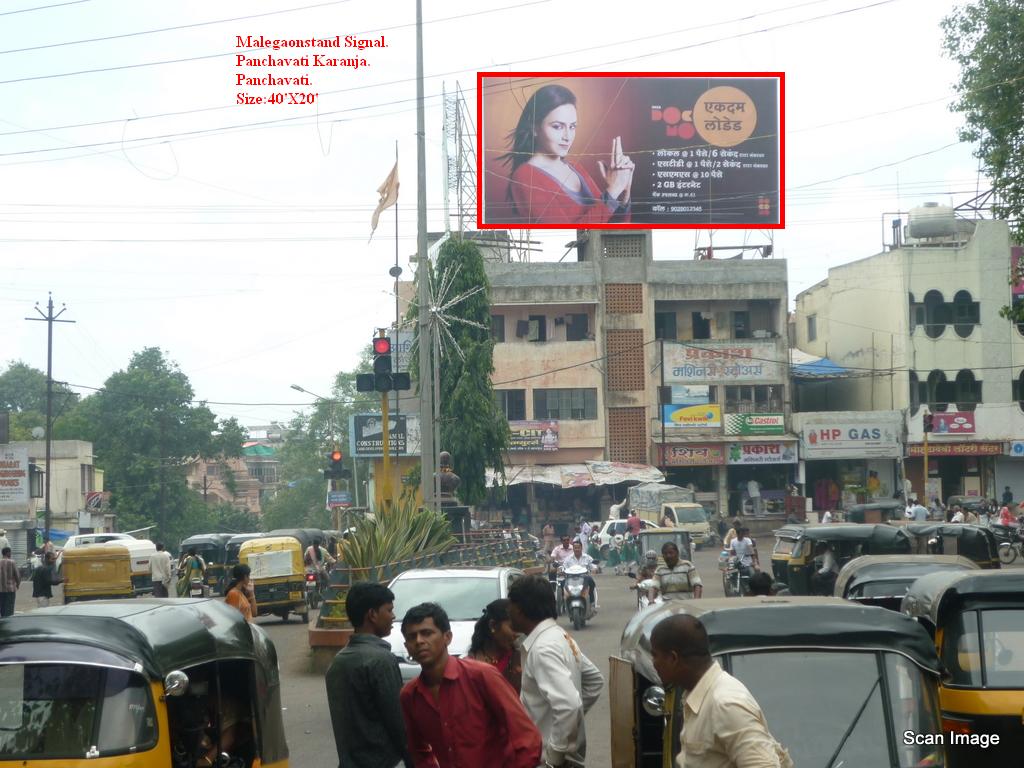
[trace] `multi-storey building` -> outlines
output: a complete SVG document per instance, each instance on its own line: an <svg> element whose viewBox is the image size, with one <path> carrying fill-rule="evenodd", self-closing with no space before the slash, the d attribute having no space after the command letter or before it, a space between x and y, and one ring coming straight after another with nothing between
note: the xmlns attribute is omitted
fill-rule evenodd
<svg viewBox="0 0 1024 768"><path fill-rule="evenodd" d="M830 269L827 279L796 296L795 344L804 351L828 357L851 373L847 378L834 380L801 403L801 410L885 411L870 428L890 428L903 447L903 469L915 492L925 498L923 413L932 413L935 431L929 435L928 499L964 493L999 496L1008 484L1017 498L1024 495L1024 431L1024 326L1015 326L999 315L1001 308L1019 300L1021 289L1010 286L1012 250L1006 222L959 219L951 208L926 206L912 210L905 232L898 221L893 230L895 241L875 256ZM890 461L890 472L897 473L896 462ZM861 431L869 442L875 433Z"/></svg>
<svg viewBox="0 0 1024 768"><path fill-rule="evenodd" d="M606 470L614 480L638 479L628 473L612 475L618 462L660 467L669 482L694 485L704 503L720 513L740 510L755 482L767 508L780 506L797 464L796 439L789 431L786 263L778 259L654 260L651 232L586 231L577 234L575 261L555 263L487 262L491 289L495 394L513 429L511 480L526 476L531 482L512 487L512 501L539 513L568 509L601 516L613 499L601 485L581 487L584 461L613 463L589 468L589 475ZM626 485L609 484L616 495L623 495Z"/></svg>

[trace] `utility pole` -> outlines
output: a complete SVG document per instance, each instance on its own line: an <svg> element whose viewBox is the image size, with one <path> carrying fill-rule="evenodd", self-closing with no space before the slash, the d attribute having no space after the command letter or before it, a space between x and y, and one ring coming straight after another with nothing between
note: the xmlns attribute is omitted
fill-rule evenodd
<svg viewBox="0 0 1024 768"><path fill-rule="evenodd" d="M424 506L429 509L436 509L434 489L435 475L434 430L432 402L435 396L431 371L431 331L430 314L432 310L428 277L430 266L427 248L425 128L423 54L422 19L422 0L416 0L417 148L417 247L419 370L421 433L421 490ZM438 365L436 358L433 364Z"/></svg>
<svg viewBox="0 0 1024 768"><path fill-rule="evenodd" d="M25 320L47 322L47 392L45 446L45 499L44 538L49 539L52 519L51 501L51 477L53 406L52 350L53 322L73 323L77 321L71 320L57 320L66 309L66 305L62 304L60 311L54 316L54 306L52 298L52 292L48 292L47 314L43 314L37 303L35 308L40 317L29 317Z"/></svg>

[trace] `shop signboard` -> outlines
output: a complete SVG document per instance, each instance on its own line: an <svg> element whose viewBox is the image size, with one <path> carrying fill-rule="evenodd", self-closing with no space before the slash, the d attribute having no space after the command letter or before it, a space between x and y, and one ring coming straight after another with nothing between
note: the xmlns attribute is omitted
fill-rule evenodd
<svg viewBox="0 0 1024 768"><path fill-rule="evenodd" d="M710 342L706 341L682 343L665 341L664 346L664 369L666 382L672 385L706 383L734 384L745 383L765 383L784 379L785 374L776 341L735 340L725 342Z"/></svg>
<svg viewBox="0 0 1024 768"><path fill-rule="evenodd" d="M797 462L797 447L795 442L770 441L762 442L736 443L728 444L727 464L735 465L788 464Z"/></svg>
<svg viewBox="0 0 1024 768"><path fill-rule="evenodd" d="M659 465L664 466L718 466L726 464L724 446L720 444L700 443L688 443L684 444L667 444L659 445Z"/></svg>
<svg viewBox="0 0 1024 768"><path fill-rule="evenodd" d="M968 442L946 443L929 442L928 449L928 457L965 456L988 456L1001 455L1005 452L1003 442ZM924 448L923 443L907 444L907 457L920 457L924 455Z"/></svg>
<svg viewBox="0 0 1024 768"><path fill-rule="evenodd" d="M509 451L556 451L559 447L559 421L509 421L510 434Z"/></svg>
<svg viewBox="0 0 1024 768"><path fill-rule="evenodd" d="M888 420L867 418L862 421L854 421L838 418L834 421L820 421L804 425L800 450L804 459L822 459L895 458L900 456L900 446L896 422Z"/></svg>
<svg viewBox="0 0 1024 768"><path fill-rule="evenodd" d="M1011 456L1020 458L1024 458L1024 441L1013 441L1009 443L1007 453Z"/></svg>
<svg viewBox="0 0 1024 768"><path fill-rule="evenodd" d="M663 424L669 428L695 428L699 429L720 428L722 424L721 406L716 404L706 404L702 405L662 405Z"/></svg>
<svg viewBox="0 0 1024 768"><path fill-rule="evenodd" d="M724 419L724 434L729 435L751 436L762 435L780 435L785 433L785 422L784 415L780 413L761 413L757 414L725 414Z"/></svg>
<svg viewBox="0 0 1024 768"><path fill-rule="evenodd" d="M350 451L352 456L359 458L381 457L383 448L382 414L355 414L350 419ZM389 415L389 456L403 456L418 455L420 451L420 424L418 415Z"/></svg>
<svg viewBox="0 0 1024 768"><path fill-rule="evenodd" d="M933 432L938 435L975 434L975 413L966 411L948 411L933 413Z"/></svg>
<svg viewBox="0 0 1024 768"><path fill-rule="evenodd" d="M30 486L28 449L26 447L0 446L0 506L25 505L29 503Z"/></svg>

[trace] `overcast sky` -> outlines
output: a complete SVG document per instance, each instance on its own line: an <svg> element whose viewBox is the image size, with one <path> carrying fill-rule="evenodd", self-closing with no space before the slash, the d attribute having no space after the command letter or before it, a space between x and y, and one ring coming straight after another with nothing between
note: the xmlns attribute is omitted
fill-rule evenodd
<svg viewBox="0 0 1024 768"><path fill-rule="evenodd" d="M251 425L287 419L310 399L288 388L294 383L326 396L335 372L352 368L375 328L393 321L394 211L385 212L372 244L366 243L377 190L394 163L396 140L400 159L399 254L407 278L416 235L415 49L413 0L352 0L303 4L303 0L140 2L136 0L7 0L0 9L0 366L17 359L46 370L46 324L25 321L50 292L74 324L54 327L54 376L87 394L145 346L160 346L189 377L197 394L218 413ZM774 233L775 253L789 262L790 297L827 276L827 267L877 253L886 234L881 215L930 201L960 203L987 187L968 146L957 142L959 116L948 111L957 68L942 55L940 21L955 5L948 0L727 0L715 3L477 0L423 1L429 229L443 228L441 90L460 84L474 116L476 71L785 71L787 227ZM389 47L364 51L366 67L310 70L311 87L256 88L236 85L237 35L282 38L384 35ZM708 233L656 232L655 258L689 258ZM276 90L317 93L316 105L236 105L237 92L266 95ZM572 234L539 236L546 248L532 260L558 260ZM763 242L767 234L718 231L715 244ZM300 76L301 70L274 69L275 75Z"/></svg>

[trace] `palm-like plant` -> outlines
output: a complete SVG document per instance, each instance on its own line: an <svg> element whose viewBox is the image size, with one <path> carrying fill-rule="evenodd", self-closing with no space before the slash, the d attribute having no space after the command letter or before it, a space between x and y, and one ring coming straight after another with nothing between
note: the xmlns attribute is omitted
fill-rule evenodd
<svg viewBox="0 0 1024 768"><path fill-rule="evenodd" d="M343 545L343 554L341 558L348 567L354 569L370 569L384 565L395 566L416 556L442 553L450 549L456 542L447 519L439 512L418 508L412 498L403 498L389 514L379 516L375 519L362 518L354 525L355 529Z"/></svg>

